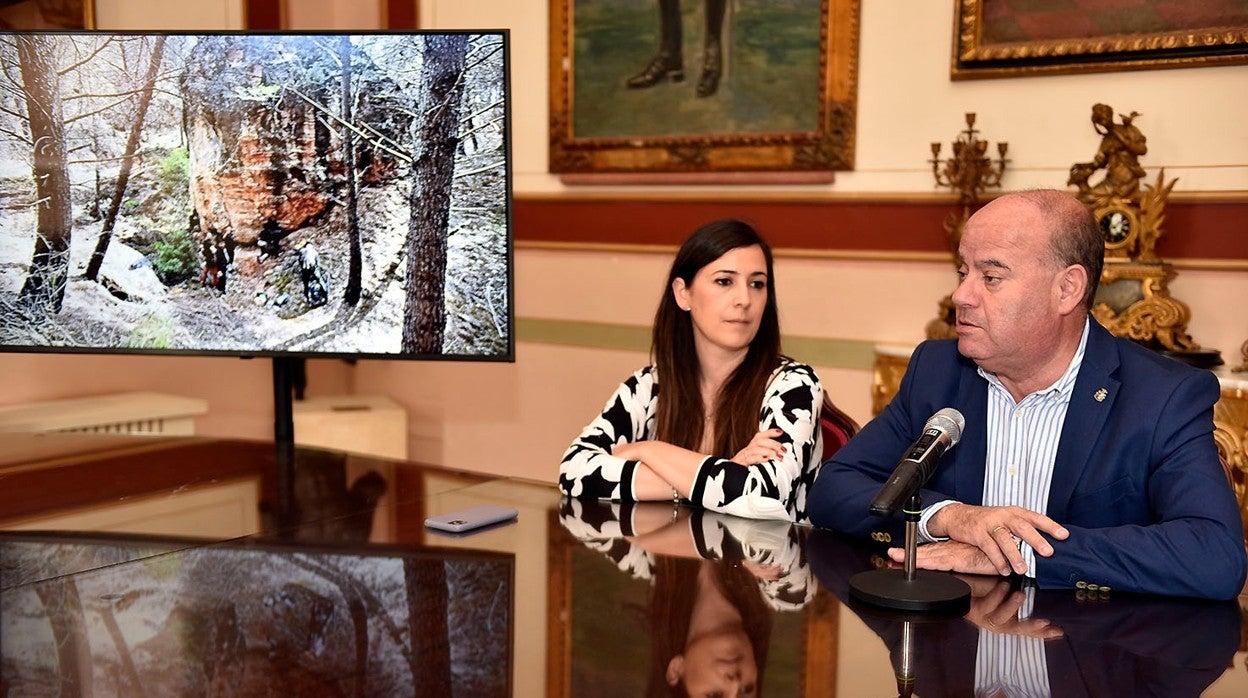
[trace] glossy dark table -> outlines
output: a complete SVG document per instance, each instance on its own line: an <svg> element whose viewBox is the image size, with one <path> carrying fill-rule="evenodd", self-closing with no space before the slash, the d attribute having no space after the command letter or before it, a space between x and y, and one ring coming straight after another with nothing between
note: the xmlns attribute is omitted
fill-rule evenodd
<svg viewBox="0 0 1248 698"><path fill-rule="evenodd" d="M265 696L551 696L742 695L802 696L985 695L1120 696L1248 696L1248 655L1241 616L1248 599L1221 604L1073 591L1039 591L1001 579L972 579L975 601L966 618L898 618L847 601L847 579L881 563L878 549L810 528L735 519L665 504L630 506L561 500L554 486L315 449L298 449L290 467L278 468L272 444L201 438L0 435L0 689L2 696ZM460 537L426 531L424 517L481 504L508 504L521 512L516 522Z"/></svg>

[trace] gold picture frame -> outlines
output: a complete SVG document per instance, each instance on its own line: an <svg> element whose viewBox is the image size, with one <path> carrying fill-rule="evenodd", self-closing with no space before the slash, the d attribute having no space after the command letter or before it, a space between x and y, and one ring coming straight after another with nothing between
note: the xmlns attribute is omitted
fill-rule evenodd
<svg viewBox="0 0 1248 698"><path fill-rule="evenodd" d="M550 0L549 169L567 182L616 180L624 182L731 181L830 181L834 170L851 170L854 164L860 0L810 0L782 5L727 3L723 0L681 3L677 0L622 5L605 0ZM637 78L647 71L646 62L663 54L663 37L671 25L659 7L677 7L677 44L683 46L683 80L678 66L638 89ZM706 83L712 52L708 18L721 15L722 77L708 89Z"/></svg>
<svg viewBox="0 0 1248 698"><path fill-rule="evenodd" d="M1200 3L1168 3L1169 13L1150 0L1119 8L1091 8L1076 2L1057 9L1018 9L1005 0L955 0L954 37L950 76L955 79L1014 77L1036 75L1194 67L1248 63L1248 8L1211 9Z"/></svg>
<svg viewBox="0 0 1248 698"><path fill-rule="evenodd" d="M89 30L95 28L94 0L21 0L23 1L6 3L0 10L0 29L27 30Z"/></svg>

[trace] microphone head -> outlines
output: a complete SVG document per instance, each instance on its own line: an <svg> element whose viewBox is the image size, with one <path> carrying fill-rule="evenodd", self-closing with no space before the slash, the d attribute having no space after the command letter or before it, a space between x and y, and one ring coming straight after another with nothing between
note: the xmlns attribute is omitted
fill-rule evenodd
<svg viewBox="0 0 1248 698"><path fill-rule="evenodd" d="M965 418L956 408L946 407L934 414L926 423L924 429L936 428L945 433L949 439L949 448L959 442L965 425Z"/></svg>

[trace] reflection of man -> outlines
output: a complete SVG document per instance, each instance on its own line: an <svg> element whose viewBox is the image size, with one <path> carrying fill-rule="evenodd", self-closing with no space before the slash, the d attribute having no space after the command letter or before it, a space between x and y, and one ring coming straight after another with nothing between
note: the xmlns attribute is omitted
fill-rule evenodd
<svg viewBox="0 0 1248 698"><path fill-rule="evenodd" d="M819 584L847 603L888 647L901 683L904 665L909 696L1198 696L1225 672L1236 653L1240 629L1240 613L1236 602L1211 602L1116 594L1083 596L1069 591L1042 591L1027 582L988 577L964 576L972 591L970 611L964 618L941 620L928 617L905 628L902 618L877 616L874 609L855 606L848 596L851 575L871 568L866 545L816 530L808 540L806 551Z"/></svg>
<svg viewBox="0 0 1248 698"><path fill-rule="evenodd" d="M658 0L660 24L659 51L644 70L628 79L625 84L632 89L652 87L665 78L677 83L684 79L683 61L681 9L680 0ZM722 69L721 39L726 0L705 0L705 25L703 66L696 92L699 97L711 96L717 91Z"/></svg>
<svg viewBox="0 0 1248 698"><path fill-rule="evenodd" d="M1088 209L1067 192L1035 191L1005 195L984 206L968 220L959 247L961 282L953 294L958 340L926 341L915 350L897 396L887 408L823 466L810 495L810 514L815 525L902 541L901 520L869 517L868 506L898 459L935 411L953 406L966 416L962 442L949 452L923 491L917 566L980 574L1026 574L1045 588L1081 586L1219 599L1234 598L1244 585L1246 559L1242 525L1212 437L1212 408L1220 393L1215 377L1111 335L1088 315L1102 266L1103 241ZM894 548L889 556L902 561L902 550Z"/></svg>

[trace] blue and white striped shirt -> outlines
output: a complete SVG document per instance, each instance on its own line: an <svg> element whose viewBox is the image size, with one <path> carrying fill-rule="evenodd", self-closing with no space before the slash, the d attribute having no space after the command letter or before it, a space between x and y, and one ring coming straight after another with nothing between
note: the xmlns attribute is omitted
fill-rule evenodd
<svg viewBox="0 0 1248 698"><path fill-rule="evenodd" d="M1060 437L1073 389L1085 351L1089 325L1085 322L1085 327L1078 349L1064 374L1048 388L1029 394L1017 403L997 377L981 368L978 373L988 381L987 426L987 447L982 505L987 506L1016 506L1042 514L1047 514L1047 504ZM1029 544L1021 543L1020 548L1027 566L1027 576L1035 577L1034 552Z"/></svg>
<svg viewBox="0 0 1248 698"><path fill-rule="evenodd" d="M1060 437L1073 389L1085 352L1090 324L1086 319L1083 334L1076 352L1064 374L1048 388L1029 394L1017 404L1010 393L995 375L980 368L978 372L987 382L987 445L982 506L1017 506L1045 515ZM934 514L952 501L943 501L924 509L920 524L920 539L928 542L939 540L927 533L927 523ZM1022 542L1020 549L1027 567L1027 576L1035 577L1034 552L1030 545Z"/></svg>
<svg viewBox="0 0 1248 698"><path fill-rule="evenodd" d="M1050 698L1052 694L1047 668L1047 657L1044 642L1042 638L997 633L981 628L978 638L974 682L975 696L1007 696L1011 698ZM1035 603L1035 586L1023 586L1026 599L1019 611L1019 617L1026 618L1030 616Z"/></svg>

